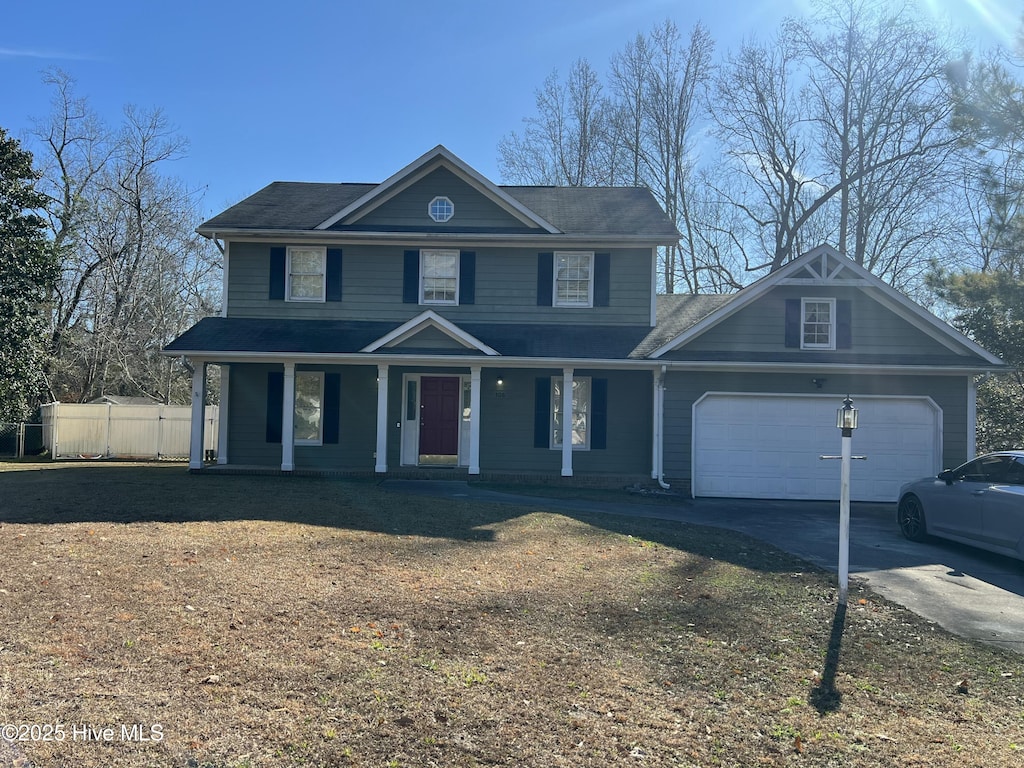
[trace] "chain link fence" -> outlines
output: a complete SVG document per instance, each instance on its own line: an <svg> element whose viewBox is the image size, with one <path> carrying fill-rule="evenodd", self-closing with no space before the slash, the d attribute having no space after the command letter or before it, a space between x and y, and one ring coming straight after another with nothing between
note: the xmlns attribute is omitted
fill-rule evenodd
<svg viewBox="0 0 1024 768"><path fill-rule="evenodd" d="M15 423L9 422L0 422L0 458L22 458L26 456L35 456L44 453L46 449L46 443L43 424L22 422Z"/></svg>

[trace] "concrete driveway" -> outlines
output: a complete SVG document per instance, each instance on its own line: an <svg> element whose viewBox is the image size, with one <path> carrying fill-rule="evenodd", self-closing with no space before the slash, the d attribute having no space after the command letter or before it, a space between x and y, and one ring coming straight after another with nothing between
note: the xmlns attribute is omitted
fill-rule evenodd
<svg viewBox="0 0 1024 768"><path fill-rule="evenodd" d="M852 504L850 536L850 581L860 580L881 595L956 634L1024 654L1024 563L937 539L921 544L906 541L899 532L895 517L895 504ZM838 503L704 499L648 504L631 503L627 496L620 502L600 502L527 496L491 491L466 482L387 480L381 487L398 492L434 495L579 512L666 519L737 530L822 567L836 572L838 555Z"/></svg>

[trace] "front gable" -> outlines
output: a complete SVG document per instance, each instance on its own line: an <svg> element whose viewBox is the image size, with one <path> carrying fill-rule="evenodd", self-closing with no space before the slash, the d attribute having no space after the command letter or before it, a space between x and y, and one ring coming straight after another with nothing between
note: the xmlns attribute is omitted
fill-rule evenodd
<svg viewBox="0 0 1024 768"><path fill-rule="evenodd" d="M671 360L716 360L729 362L896 365L993 368L1003 366L998 359L875 276L826 245L804 255L738 293L725 304L654 351L649 357Z"/></svg>
<svg viewBox="0 0 1024 768"><path fill-rule="evenodd" d="M446 167L442 165L361 215L347 217L330 226L330 231L381 231L522 233L543 232L537 225L528 225ZM431 217L431 204L448 205L448 218L440 222Z"/></svg>
<svg viewBox="0 0 1024 768"><path fill-rule="evenodd" d="M364 353L378 352L445 351L462 352L468 354L480 354L497 357L498 352L452 322L432 311L427 310L394 329L360 350Z"/></svg>
<svg viewBox="0 0 1024 768"><path fill-rule="evenodd" d="M491 182L440 144L315 227L320 230L373 229L375 225L409 227L411 231L456 231L445 225L451 222L437 222L428 217L428 206L435 197L448 197L454 204L449 189L468 206L471 214L466 222L489 222L488 226L513 227L541 233L558 234L559 230L543 218Z"/></svg>

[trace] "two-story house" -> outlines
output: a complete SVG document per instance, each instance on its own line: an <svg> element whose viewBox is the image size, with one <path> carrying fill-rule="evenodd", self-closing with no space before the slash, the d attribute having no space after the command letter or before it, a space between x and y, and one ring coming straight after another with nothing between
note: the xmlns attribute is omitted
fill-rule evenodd
<svg viewBox="0 0 1024 768"><path fill-rule="evenodd" d="M973 455L975 375L1002 367L999 360L860 267L825 246L733 295L656 295L657 250L680 236L671 221L646 189L497 186L440 145L379 184L275 182L198 227L198 232L219 242L225 256L223 315L204 319L166 347L167 354L188 356L194 368L191 470L201 470L206 365L221 365L219 468L385 474L411 471L476 476L655 478L706 495L776 498L835 498L839 468L818 459L838 444L833 413L848 392L862 413L857 450L870 455L870 470L854 481L854 498L893 500L899 484Z"/></svg>

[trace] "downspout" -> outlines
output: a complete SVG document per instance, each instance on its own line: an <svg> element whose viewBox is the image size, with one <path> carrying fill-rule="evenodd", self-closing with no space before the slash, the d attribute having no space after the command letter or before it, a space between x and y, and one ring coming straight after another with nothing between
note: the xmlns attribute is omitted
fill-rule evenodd
<svg viewBox="0 0 1024 768"><path fill-rule="evenodd" d="M655 389L656 431L656 439L657 443L656 452L657 475L656 479L660 487L664 490L668 490L672 487L664 480L664 395L665 389L664 380L668 366L662 365L656 379Z"/></svg>

